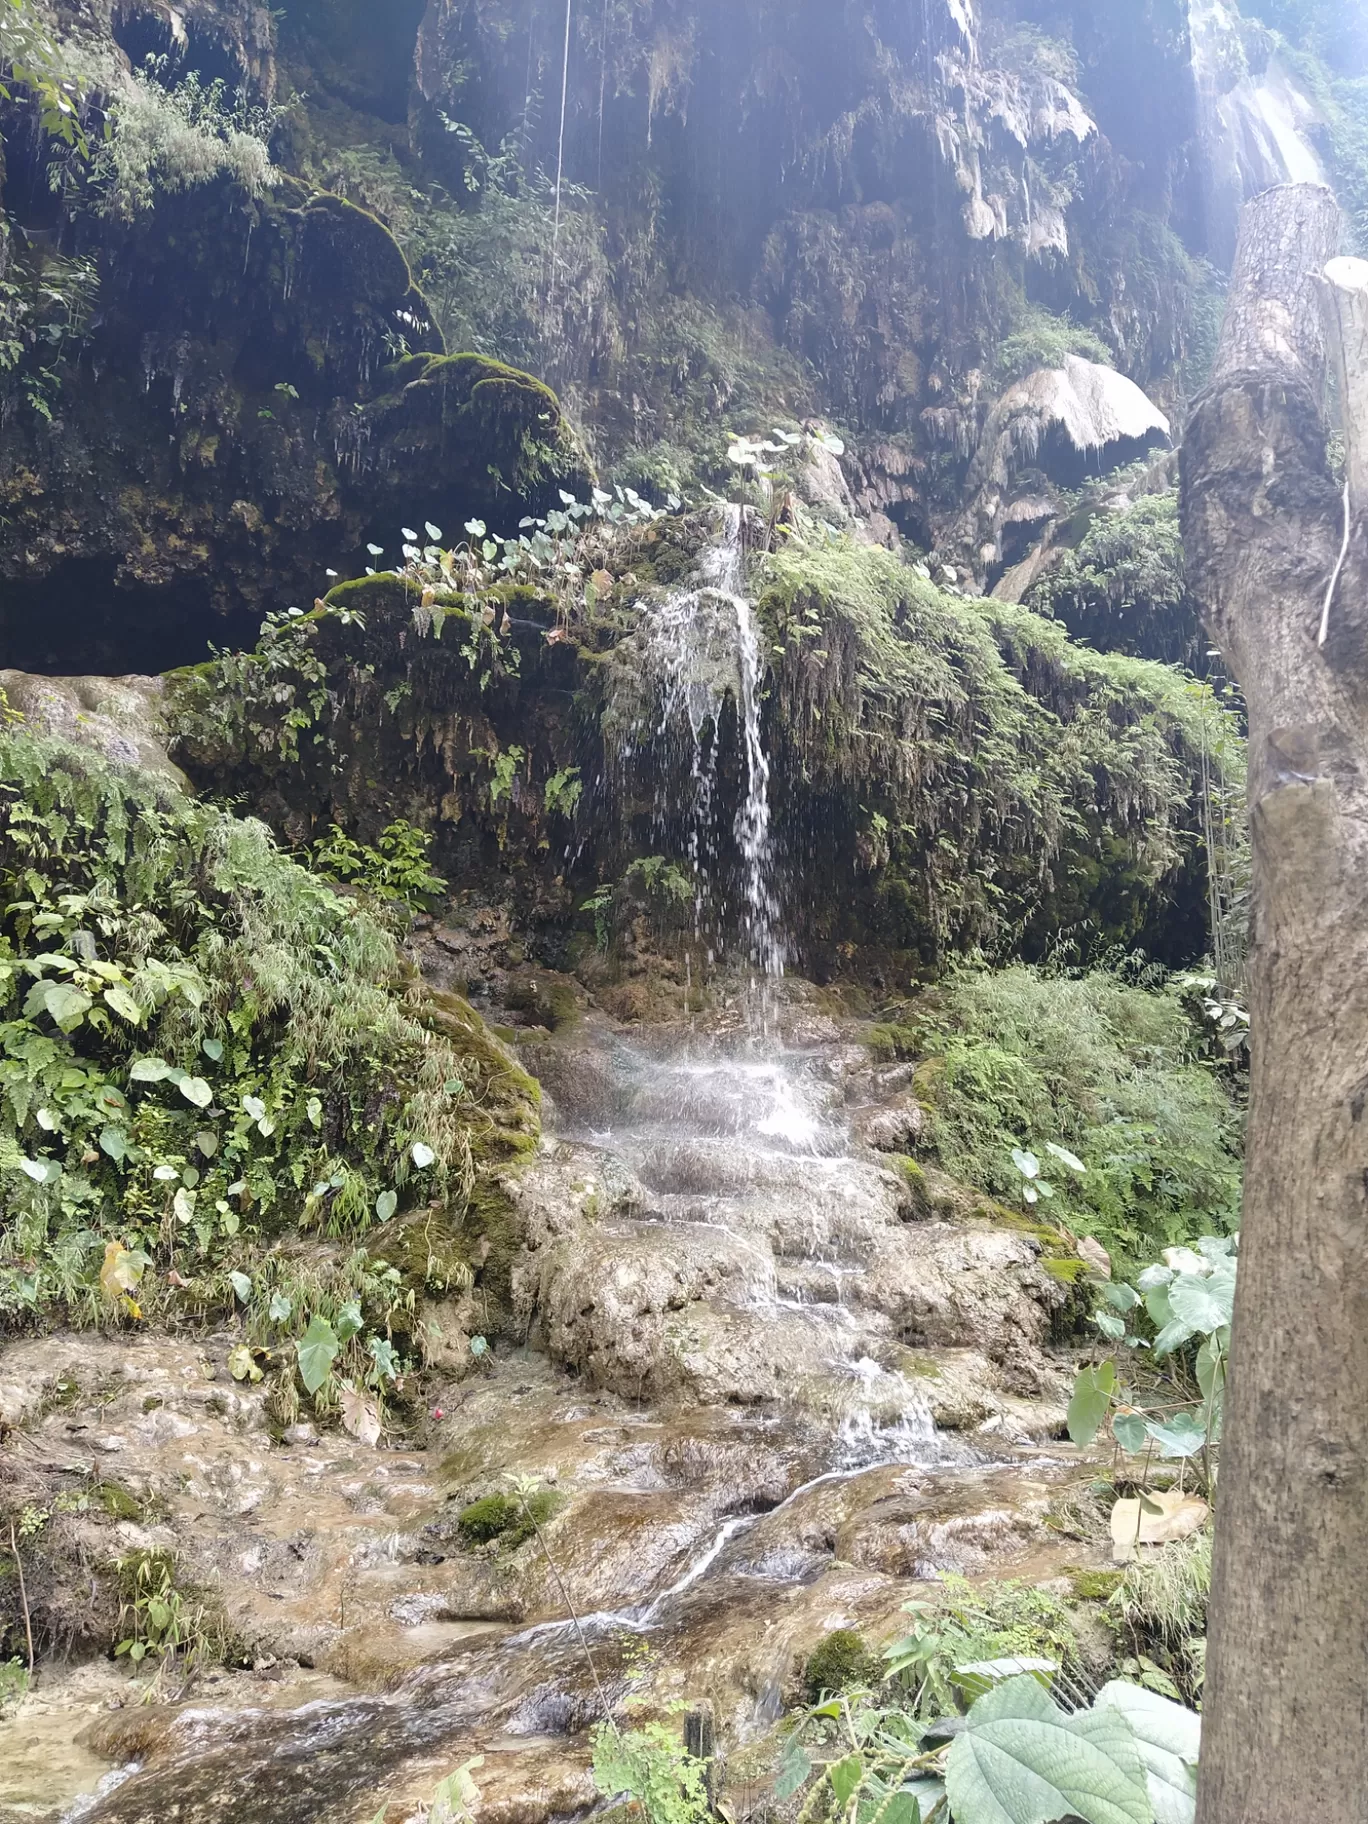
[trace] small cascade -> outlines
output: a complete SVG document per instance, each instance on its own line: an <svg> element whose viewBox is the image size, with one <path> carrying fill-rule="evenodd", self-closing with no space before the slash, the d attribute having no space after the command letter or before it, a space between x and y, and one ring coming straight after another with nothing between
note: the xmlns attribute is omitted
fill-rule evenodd
<svg viewBox="0 0 1368 1824"><path fill-rule="evenodd" d="M1202 138L1211 250L1220 263L1227 265L1233 256L1239 209L1244 201L1267 188L1284 183L1326 183L1325 170L1306 132L1319 119L1315 105L1276 56L1258 76L1249 70L1237 12L1224 0L1189 0L1192 65Z"/></svg>
<svg viewBox="0 0 1368 1824"><path fill-rule="evenodd" d="M748 964L762 980L782 977L786 960L778 929L769 795L770 768L762 737L760 696L763 676L759 638L752 605L744 594L744 523L740 506L726 506L721 536L705 555L696 581L672 593L649 613L643 631L644 670L655 689L650 721L623 757L630 761L644 745L684 762L660 767L655 823L664 844L684 821L684 849L693 878L695 935L708 943L710 962L726 950L730 929L739 924ZM719 731L727 698L735 703L740 753L739 804L732 822L736 877L730 891L718 830ZM677 802L681 773L689 802Z"/></svg>

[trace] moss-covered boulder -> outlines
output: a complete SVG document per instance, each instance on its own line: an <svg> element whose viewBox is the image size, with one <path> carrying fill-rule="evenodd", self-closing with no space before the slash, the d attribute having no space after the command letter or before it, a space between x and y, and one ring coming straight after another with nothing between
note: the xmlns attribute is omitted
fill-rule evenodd
<svg viewBox="0 0 1368 1824"><path fill-rule="evenodd" d="M360 575L375 545L397 554L403 525L457 527L471 515L506 525L554 500L558 485L585 487L589 467L551 392L530 377L480 355L446 356L440 331L397 243L379 219L346 201L287 178L254 200L225 178L183 194L158 194L154 206L127 222L95 215L81 228L98 281L98 309L88 332L88 360L61 365L47 417L12 401L0 467L0 660L31 670L152 672L205 655L208 642L250 644L265 610L313 600L325 572Z"/></svg>

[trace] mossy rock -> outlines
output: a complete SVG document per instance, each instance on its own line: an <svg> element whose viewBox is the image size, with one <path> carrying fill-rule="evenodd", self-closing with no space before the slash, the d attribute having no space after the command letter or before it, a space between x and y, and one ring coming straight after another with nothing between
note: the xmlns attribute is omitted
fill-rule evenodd
<svg viewBox="0 0 1368 1824"><path fill-rule="evenodd" d="M1069 1572L1070 1588L1074 1600L1085 1602L1106 1602L1125 1580L1125 1573L1119 1570L1099 1569L1079 1569Z"/></svg>
<svg viewBox="0 0 1368 1824"><path fill-rule="evenodd" d="M496 1493L477 1499L462 1508L457 1518L457 1530L463 1542L472 1547L497 1543L500 1550L510 1552L533 1537L537 1529L550 1521L563 1504L563 1498L554 1491L542 1489L530 1495L525 1502L515 1495Z"/></svg>
<svg viewBox="0 0 1368 1824"><path fill-rule="evenodd" d="M474 1271L468 1252L468 1239L454 1227L445 1211L424 1210L393 1220L372 1231L367 1238L367 1251L374 1259L383 1259L399 1271L407 1287L417 1291L465 1291L473 1283Z"/></svg>
<svg viewBox="0 0 1368 1824"><path fill-rule="evenodd" d="M810 1700L816 1703L826 1696L837 1695L852 1688L878 1683L882 1676L883 1663L855 1629L842 1628L829 1633L809 1656L804 1669L804 1686Z"/></svg>

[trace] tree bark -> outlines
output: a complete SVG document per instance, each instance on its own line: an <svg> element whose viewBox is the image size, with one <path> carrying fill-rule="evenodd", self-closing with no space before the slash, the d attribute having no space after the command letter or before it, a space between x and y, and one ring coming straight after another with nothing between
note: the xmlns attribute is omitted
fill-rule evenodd
<svg viewBox="0 0 1368 1824"><path fill-rule="evenodd" d="M1368 639L1368 547L1360 514L1368 491L1368 269L1335 260L1341 220L1329 191L1298 185L1268 192L1246 207L1228 314L1212 383L1195 409L1182 454L1182 514L1191 585L1249 706L1249 811L1253 849L1252 1072L1242 1245L1217 1517L1197 1824L1280 1824L1301 1811L1321 1824L1368 1821ZM1345 545L1344 495L1328 464L1324 390L1326 332L1341 371L1353 534ZM1324 645L1317 643L1329 587L1339 567Z"/></svg>

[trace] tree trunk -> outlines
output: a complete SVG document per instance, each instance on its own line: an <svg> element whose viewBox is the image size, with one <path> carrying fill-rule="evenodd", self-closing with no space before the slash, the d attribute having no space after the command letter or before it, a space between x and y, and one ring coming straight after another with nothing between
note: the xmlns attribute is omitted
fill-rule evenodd
<svg viewBox="0 0 1368 1824"><path fill-rule="evenodd" d="M1212 383L1197 405L1182 453L1182 513L1191 585L1249 706L1249 796L1253 852L1252 1069L1243 1235L1219 1495L1197 1824L1280 1824L1301 1811L1321 1824L1368 1821L1368 547L1362 516L1368 479L1368 265L1335 259L1341 220L1328 190L1298 185L1268 192L1246 207L1225 329ZM1353 537L1345 540L1345 495L1329 469L1324 401L1325 332L1341 368ZM1327 596L1338 569L1323 645L1319 641Z"/></svg>

